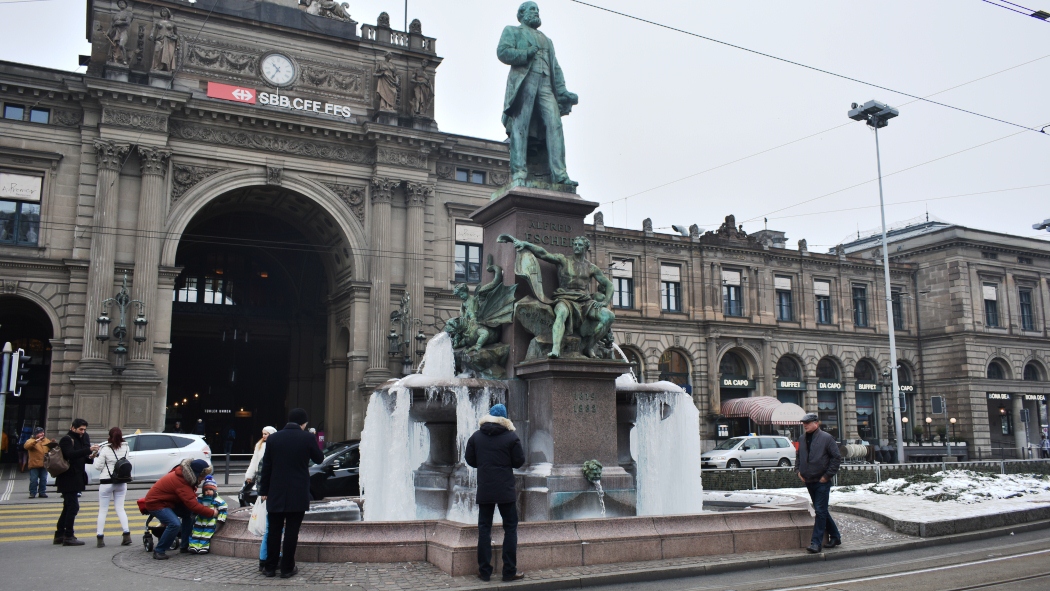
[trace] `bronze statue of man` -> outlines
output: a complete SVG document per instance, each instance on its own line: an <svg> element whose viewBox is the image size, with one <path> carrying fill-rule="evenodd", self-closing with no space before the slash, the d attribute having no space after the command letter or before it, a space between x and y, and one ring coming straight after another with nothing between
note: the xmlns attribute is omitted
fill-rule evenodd
<svg viewBox="0 0 1050 591"><path fill-rule="evenodd" d="M566 89L563 74L556 58L552 41L539 31L541 21L537 4L531 1L522 3L517 12L518 26L506 26L497 47L498 60L512 67L508 77L502 121L510 139L510 164L513 181L524 182L528 179L527 152L530 129L539 129L538 122L545 128L545 141L552 183L574 186L578 184L570 179L566 170L564 139L561 117L570 113L572 106L578 103L578 96Z"/></svg>
<svg viewBox="0 0 1050 591"><path fill-rule="evenodd" d="M552 348L548 356L555 359L561 356L562 341L565 335L579 335L581 339L581 352L588 357L595 358L599 356L597 346L608 334L615 319L614 313L609 309L614 289L613 283L606 277L599 267L587 260L586 255L591 245L587 236L578 236L572 239L573 256L568 256L550 252L538 245L517 239L507 234L502 234L497 238L497 242L512 243L518 252L529 251L538 259L557 266L558 287L553 293L553 303ZM527 280L537 299L545 300L538 269L524 268L515 270L531 278ZM591 293L591 279L597 282L599 289L595 294ZM520 267L532 266L527 263Z"/></svg>

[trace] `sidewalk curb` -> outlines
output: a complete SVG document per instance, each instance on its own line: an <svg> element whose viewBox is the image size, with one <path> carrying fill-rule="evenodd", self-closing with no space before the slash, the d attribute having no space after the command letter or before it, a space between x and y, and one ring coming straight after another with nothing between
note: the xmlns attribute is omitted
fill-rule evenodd
<svg viewBox="0 0 1050 591"><path fill-rule="evenodd" d="M892 530L903 534L928 538L1006 527L1050 519L1050 507L1036 507L992 514L929 522L918 522L896 519L868 509L847 505L833 505L830 510L858 516L884 524Z"/></svg>
<svg viewBox="0 0 1050 591"><path fill-rule="evenodd" d="M510 583L494 583L462 587L458 587L457 591L489 590L494 589L541 591L584 588L606 585L648 582L663 580L808 563L830 561L861 556L886 554L903 550L933 547L973 541L1050 528L1050 520L1041 520L1005 527L888 544L881 546L852 550L836 550L829 553L788 555L768 558L729 560L722 563L663 568L658 570L644 569L605 574L587 575L535 581L525 581Z"/></svg>

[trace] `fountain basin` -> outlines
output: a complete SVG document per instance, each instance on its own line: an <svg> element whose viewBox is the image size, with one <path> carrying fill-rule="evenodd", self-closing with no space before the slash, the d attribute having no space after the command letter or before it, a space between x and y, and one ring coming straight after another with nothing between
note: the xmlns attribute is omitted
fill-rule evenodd
<svg viewBox="0 0 1050 591"><path fill-rule="evenodd" d="M518 567L522 570L719 555L772 550L801 549L809 543L813 522L805 500L787 495L752 495L755 499L735 499L743 503L749 500L757 502L746 509L678 515L519 522ZM308 562L380 562L428 561L453 577L476 573L477 526L444 520L426 520L391 522L318 522L308 513L300 532L297 559ZM257 559L261 539L247 532L249 508L231 510L227 524L212 538L213 554ZM503 534L498 523L493 529L495 572L501 570L499 544ZM704 500L729 499L722 493L704 493Z"/></svg>

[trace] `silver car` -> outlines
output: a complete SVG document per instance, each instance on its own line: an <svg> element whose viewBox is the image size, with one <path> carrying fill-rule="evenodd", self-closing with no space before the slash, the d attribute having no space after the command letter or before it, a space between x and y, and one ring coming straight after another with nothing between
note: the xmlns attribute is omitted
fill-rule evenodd
<svg viewBox="0 0 1050 591"><path fill-rule="evenodd" d="M791 467L797 450L785 436L744 436L731 438L722 442L713 450L703 453L701 457L701 468L731 469L745 467Z"/></svg>

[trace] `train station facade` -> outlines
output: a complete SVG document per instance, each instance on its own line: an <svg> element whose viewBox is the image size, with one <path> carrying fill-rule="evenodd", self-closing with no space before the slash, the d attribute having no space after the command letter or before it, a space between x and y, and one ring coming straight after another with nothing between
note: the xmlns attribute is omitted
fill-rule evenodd
<svg viewBox="0 0 1050 591"><path fill-rule="evenodd" d="M87 72L80 74L0 61L0 336L34 355L29 387L7 403L5 432L33 423L57 434L80 416L97 432L113 425L146 431L201 424L210 436L234 427L243 450L263 425L281 422L287 407L304 406L330 441L360 437L370 390L419 360L414 335L433 336L460 308L451 286L485 280L481 231L469 218L509 176L506 143L451 134L434 120L435 78L442 59L418 20L405 31L393 30L385 13L372 24L358 24L334 3L230 0L89 2ZM865 240L822 254L788 246L780 232L745 233L730 217L719 230L673 234L606 227L599 213L588 228L594 259L616 283L615 335L642 380L666 379L687 385L701 411L703 437L714 442L720 425L748 429L720 415L722 402L744 396L770 396L814 410L838 439L887 439L890 400L881 379L888 360L881 263ZM891 270L901 374L910 426L925 421L931 395L946 395L959 437L978 447L1017 447L1025 408L1034 442L1046 417L1050 251L1046 242L945 225L896 235ZM121 307L112 301L126 285L129 300L120 339ZM406 345L390 355L391 328ZM391 312L404 310L409 323L391 325Z"/></svg>

